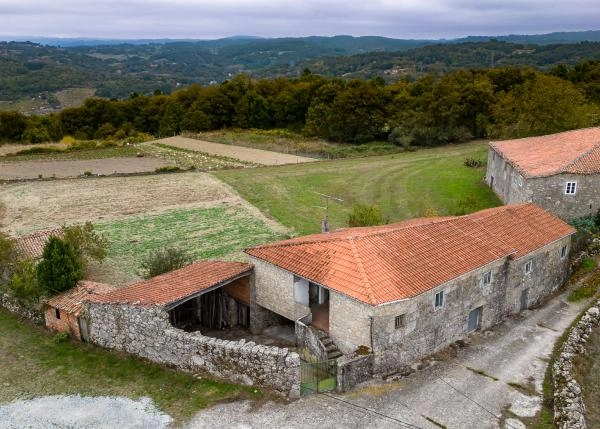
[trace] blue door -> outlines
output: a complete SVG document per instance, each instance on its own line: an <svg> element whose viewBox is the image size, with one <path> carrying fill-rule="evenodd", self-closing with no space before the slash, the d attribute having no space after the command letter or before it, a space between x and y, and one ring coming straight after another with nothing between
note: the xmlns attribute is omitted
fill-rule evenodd
<svg viewBox="0 0 600 429"><path fill-rule="evenodd" d="M479 326L481 317L482 309L482 307L478 307L478 308L471 310L468 317L468 332L471 332L477 330Z"/></svg>

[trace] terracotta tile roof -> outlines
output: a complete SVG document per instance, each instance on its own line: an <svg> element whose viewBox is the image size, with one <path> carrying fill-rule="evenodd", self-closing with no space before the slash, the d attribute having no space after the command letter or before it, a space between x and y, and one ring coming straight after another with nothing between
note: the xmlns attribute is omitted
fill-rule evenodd
<svg viewBox="0 0 600 429"><path fill-rule="evenodd" d="M161 306L176 302L209 288L235 279L242 275L250 272L254 267L250 264L237 262L211 261L206 260L194 263L180 269L129 285L110 293L90 299L89 301L107 303L120 303L143 306Z"/></svg>
<svg viewBox="0 0 600 429"><path fill-rule="evenodd" d="M559 219L533 204L504 206L465 216L445 218L428 218L375 227L361 228L352 228L327 234L317 234L259 246L245 250L248 254L271 263L307 279L369 304L376 305L412 297L501 258L522 256L540 247L573 233L574 229Z"/></svg>
<svg viewBox="0 0 600 429"><path fill-rule="evenodd" d="M27 236L20 237L15 240L15 244L18 252L27 258L34 259L38 259L42 258L44 247L48 240L51 236L62 237L62 228L57 228L55 229L40 231Z"/></svg>
<svg viewBox="0 0 600 429"><path fill-rule="evenodd" d="M489 143L491 147L526 177L541 177L564 173L589 174L600 174L600 127L595 127L564 132L550 135L494 142Z"/></svg>
<svg viewBox="0 0 600 429"><path fill-rule="evenodd" d="M75 287L51 298L46 301L46 305L59 309L76 316L80 316L84 309L83 301L88 300L92 297L99 296L116 290L116 287L108 284L99 283L88 281L80 281Z"/></svg>

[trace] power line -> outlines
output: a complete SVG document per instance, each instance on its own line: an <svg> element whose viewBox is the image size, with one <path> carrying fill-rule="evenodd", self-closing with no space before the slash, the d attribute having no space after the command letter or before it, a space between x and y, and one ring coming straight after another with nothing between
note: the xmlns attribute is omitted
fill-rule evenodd
<svg viewBox="0 0 600 429"><path fill-rule="evenodd" d="M319 392L309 388L304 387L312 391L350 406L355 407L361 410L375 414L383 418L391 420L407 428L420 429L425 429L420 427L404 421L400 419L387 415L376 410L365 407L329 394L325 392ZM400 403L404 406L410 409L405 403Z"/></svg>
<svg viewBox="0 0 600 429"><path fill-rule="evenodd" d="M451 384L450 383L439 376L436 377L439 379L450 387L455 391L491 415L498 420L500 420L502 416L498 416L493 412L478 402L468 396L462 391L458 389ZM504 424L514 429L519 429L505 421Z"/></svg>

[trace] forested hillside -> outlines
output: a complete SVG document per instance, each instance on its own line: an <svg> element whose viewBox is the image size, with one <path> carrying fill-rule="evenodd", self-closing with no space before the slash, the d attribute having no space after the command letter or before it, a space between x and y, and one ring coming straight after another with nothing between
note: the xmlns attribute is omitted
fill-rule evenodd
<svg viewBox="0 0 600 429"><path fill-rule="evenodd" d="M600 61L588 61L574 66L560 65L547 73L513 66L453 71L443 75L428 74L416 80L400 79L388 84L381 76L371 80L328 78L306 71L300 77L255 80L244 74L238 75L218 85L206 86L195 85L168 95L158 94L151 96L133 94L126 100L88 99L82 107L65 109L56 114L27 117L18 113L0 113L0 139L7 141L36 142L60 140L65 134L81 139L104 138L122 139L138 132L167 136L186 131L201 131L231 127L269 129L284 128L337 141L357 144L375 140L386 139L404 147L420 145L437 145L485 137L517 137L549 133L600 124Z"/></svg>
<svg viewBox="0 0 600 429"><path fill-rule="evenodd" d="M600 59L600 42L542 45L513 43L495 40L460 43L389 39L380 37L362 37L339 36L330 38L322 37L267 39L224 39L211 41L85 46L62 48L25 42L0 42L0 101L12 101L35 97L47 101L47 110L64 108L55 92L70 88L89 88L99 97L124 99L135 93L148 95L158 91L168 94L192 84L215 85L242 73L258 78L299 77L305 69L327 77L342 77L346 79L381 77L391 82L403 77L418 79L429 73L440 75L461 69L515 65L547 70L560 64L573 65L584 60Z"/></svg>

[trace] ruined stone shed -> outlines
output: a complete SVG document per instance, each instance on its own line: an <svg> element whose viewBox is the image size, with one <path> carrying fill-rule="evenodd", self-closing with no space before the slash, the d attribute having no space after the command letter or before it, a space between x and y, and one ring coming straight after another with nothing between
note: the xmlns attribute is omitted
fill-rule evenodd
<svg viewBox="0 0 600 429"><path fill-rule="evenodd" d="M374 374L391 372L439 350L477 330L488 328L540 301L563 283L569 274L568 255L571 235L576 231L567 224L534 204L522 204L489 209L466 216L417 219L384 226L348 229L330 233L310 235L247 249L255 268L256 305L327 334L344 354L349 355L364 347L372 353Z"/></svg>
<svg viewBox="0 0 600 429"><path fill-rule="evenodd" d="M89 321L90 341L101 346L122 351L183 370L207 372L214 376L245 384L255 384L294 397L299 395L299 372L300 360L298 354L284 348L260 345L244 339L233 341L225 340L203 335L204 328L224 327L249 324L253 296L251 291L252 265L238 262L210 261L200 261L177 270L127 286L104 295L93 297L85 303L87 317Z"/></svg>
<svg viewBox="0 0 600 429"><path fill-rule="evenodd" d="M88 324L84 314L85 312L84 301L88 300L115 290L115 286L88 281L79 281L75 287L49 299L44 304L44 313L45 323L47 328L54 331L67 333L79 340L88 341Z"/></svg>
<svg viewBox="0 0 600 429"><path fill-rule="evenodd" d="M491 188L505 204L532 202L540 206L563 219L572 219L595 214L600 208L600 126L549 135L502 141L491 142L489 146L486 181Z"/></svg>

